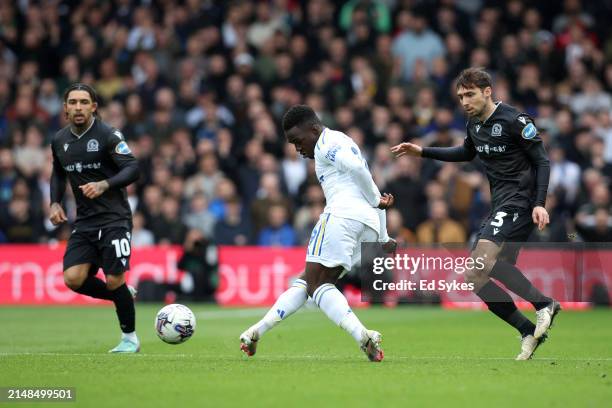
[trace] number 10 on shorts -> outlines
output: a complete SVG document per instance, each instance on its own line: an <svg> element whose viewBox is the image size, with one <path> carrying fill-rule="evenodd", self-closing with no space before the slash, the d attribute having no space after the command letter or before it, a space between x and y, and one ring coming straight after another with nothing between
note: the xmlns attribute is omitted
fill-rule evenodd
<svg viewBox="0 0 612 408"><path fill-rule="evenodd" d="M127 238L123 238L121 239L116 239L111 241L111 244L114 245L116 253L117 258L126 257L130 255L130 244Z"/></svg>

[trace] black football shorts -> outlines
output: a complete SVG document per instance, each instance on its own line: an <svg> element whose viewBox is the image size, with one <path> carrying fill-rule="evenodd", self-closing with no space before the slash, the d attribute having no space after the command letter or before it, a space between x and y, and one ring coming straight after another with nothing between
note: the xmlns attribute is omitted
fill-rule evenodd
<svg viewBox="0 0 612 408"><path fill-rule="evenodd" d="M105 275L118 275L122 274L129 269L129 263L131 252L131 232L128 228L122 227L109 227L96 230L89 230L85 231L75 230L70 237L63 260L63 268L65 270L72 266L87 263L93 264L90 270L91 275L97 273L98 268L101 266Z"/></svg>
<svg viewBox="0 0 612 408"><path fill-rule="evenodd" d="M522 243L526 242L528 238L535 226L532 220L532 213L530 208L503 208L490 214L483 222L478 233L472 249L474 249L479 239L483 239L491 241L502 247L497 259L502 259L510 263L514 264L518 256Z"/></svg>

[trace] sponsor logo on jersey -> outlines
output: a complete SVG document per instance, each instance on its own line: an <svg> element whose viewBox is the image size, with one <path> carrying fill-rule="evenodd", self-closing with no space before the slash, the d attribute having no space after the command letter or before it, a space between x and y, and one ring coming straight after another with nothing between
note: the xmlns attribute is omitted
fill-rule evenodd
<svg viewBox="0 0 612 408"><path fill-rule="evenodd" d="M68 142L67 144L66 142L63 146L65 152L66 152L69 146Z"/></svg>
<svg viewBox="0 0 612 408"><path fill-rule="evenodd" d="M521 133L522 137L527 140L532 139L537 135L537 130L534 124L532 123L528 123L523 129Z"/></svg>
<svg viewBox="0 0 612 408"><path fill-rule="evenodd" d="M502 127L499 123L495 123L492 128L492 133L490 134L494 137L498 137L502 135Z"/></svg>
<svg viewBox="0 0 612 408"><path fill-rule="evenodd" d="M354 147L351 147L351 151L356 155L360 155L359 154L358 150Z"/></svg>
<svg viewBox="0 0 612 408"><path fill-rule="evenodd" d="M524 125L526 125L527 124L526 119L527 118L523 116L519 116L521 117L518 117L518 121L522 123Z"/></svg>
<svg viewBox="0 0 612 408"><path fill-rule="evenodd" d="M492 152L499 153L504 153L506 150L507 145L491 146L487 144L483 146L476 146L476 150L481 153L484 152L488 154Z"/></svg>
<svg viewBox="0 0 612 408"><path fill-rule="evenodd" d="M119 130L114 130L113 133L116 136L121 140L124 140L124 138L122 134Z"/></svg>
<svg viewBox="0 0 612 408"><path fill-rule="evenodd" d="M499 228L494 228L493 233L493 235L495 235L499 232Z"/></svg>
<svg viewBox="0 0 612 408"><path fill-rule="evenodd" d="M518 217L518 213L514 213L513 220L514 223Z"/></svg>
<svg viewBox="0 0 612 408"><path fill-rule="evenodd" d="M328 152L327 152L325 157L329 160L333 162L335 162L336 155L337 153L341 148L341 146L340 145L336 145L332 147L331 147Z"/></svg>
<svg viewBox="0 0 612 408"><path fill-rule="evenodd" d="M63 168L68 172L72 172L75 171L79 172L79 173L83 171L83 169L90 170L95 169L99 169L101 168L101 164L100 162L88 163L82 164L84 163L78 162L77 163L68 165Z"/></svg>
<svg viewBox="0 0 612 408"><path fill-rule="evenodd" d="M128 145L125 141L122 141L116 145L115 150L116 153L124 155L131 154L131 151Z"/></svg>
<svg viewBox="0 0 612 408"><path fill-rule="evenodd" d="M476 134L477 133L478 133L481 127L481 125L475 125Z"/></svg>
<svg viewBox="0 0 612 408"><path fill-rule="evenodd" d="M98 152L99 150L99 145L97 140L96 139L92 139L88 141L87 146L86 148L87 152Z"/></svg>

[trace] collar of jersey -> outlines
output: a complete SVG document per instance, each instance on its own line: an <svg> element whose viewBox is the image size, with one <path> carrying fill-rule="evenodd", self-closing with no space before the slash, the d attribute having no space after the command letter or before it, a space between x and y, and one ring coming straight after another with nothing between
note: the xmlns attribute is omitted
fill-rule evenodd
<svg viewBox="0 0 612 408"><path fill-rule="evenodd" d="M480 123L482 124L486 123L493 115L496 111L499 106L501 105L502 101L497 101L499 102L495 102L495 107L494 109L488 117L483 121Z"/></svg>
<svg viewBox="0 0 612 408"><path fill-rule="evenodd" d="M90 125L84 132L80 135L75 134L72 130L72 128L70 128L70 130L71 134L79 139L87 133L93 126L96 120L96 119L94 116L92 122Z"/></svg>

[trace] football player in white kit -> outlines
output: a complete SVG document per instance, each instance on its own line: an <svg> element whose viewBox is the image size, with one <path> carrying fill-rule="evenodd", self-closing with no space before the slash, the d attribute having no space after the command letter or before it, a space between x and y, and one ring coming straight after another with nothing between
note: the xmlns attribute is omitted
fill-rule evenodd
<svg viewBox="0 0 612 408"><path fill-rule="evenodd" d="M315 160L316 173L326 198L326 207L312 233L308 247L305 271L277 300L263 318L240 335L241 350L250 356L255 354L258 341L262 335L302 307L310 296L318 307L333 321L353 337L371 361L380 362L384 356L381 347L382 334L366 329L349 306L346 297L335 287L335 282L360 261L361 242L380 242L386 252L395 252L396 242L387 235L385 209L393 205L394 199L390 194L381 195L355 142L342 132L332 130L324 127L310 106L295 105L285 114L282 125L288 141L305 157Z"/></svg>

